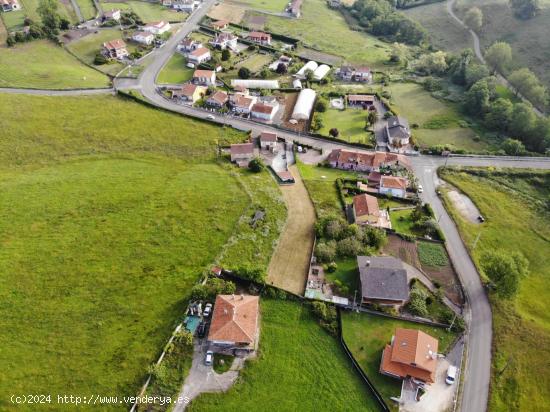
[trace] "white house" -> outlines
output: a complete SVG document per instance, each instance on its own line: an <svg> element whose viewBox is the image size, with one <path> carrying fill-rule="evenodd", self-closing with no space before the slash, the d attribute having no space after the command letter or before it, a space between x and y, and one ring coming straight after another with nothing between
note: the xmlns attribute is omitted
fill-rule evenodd
<svg viewBox="0 0 550 412"><path fill-rule="evenodd" d="M113 9L111 10L106 12L102 15L104 16L105 20L110 20L119 21L121 17L121 10L119 9Z"/></svg>
<svg viewBox="0 0 550 412"><path fill-rule="evenodd" d="M393 197L404 198L406 197L406 191L408 183L406 179L402 177L390 176L382 176L380 180L379 191L380 194L391 194Z"/></svg>
<svg viewBox="0 0 550 412"><path fill-rule="evenodd" d="M262 120L268 122L272 121L279 108L279 104L277 103L273 105L268 104L260 102L253 104L251 111L251 118Z"/></svg>
<svg viewBox="0 0 550 412"><path fill-rule="evenodd" d="M0 3L2 7L2 11L5 12L20 10L21 8L20 4L19 4L18 0L0 0Z"/></svg>
<svg viewBox="0 0 550 412"><path fill-rule="evenodd" d="M237 48L238 37L231 33L223 32L217 34L215 38L210 42L211 45L222 50L228 49L232 50L236 50Z"/></svg>
<svg viewBox="0 0 550 412"><path fill-rule="evenodd" d="M196 84L207 85L205 86L215 85L216 79L216 75L215 71L207 70L202 70L198 69L194 71L193 78L193 82Z"/></svg>
<svg viewBox="0 0 550 412"><path fill-rule="evenodd" d="M188 59L189 62L194 64L197 65L207 61L211 59L211 55L210 50L204 47L201 47L191 52L187 55Z"/></svg>
<svg viewBox="0 0 550 412"><path fill-rule="evenodd" d="M169 5L174 9L184 11L190 13L194 11L197 7L197 2L194 0L170 0L171 4Z"/></svg>
<svg viewBox="0 0 550 412"><path fill-rule="evenodd" d="M259 137L260 145L261 149L266 149L268 150L275 147L277 143L277 134L272 132L262 132Z"/></svg>
<svg viewBox="0 0 550 412"><path fill-rule="evenodd" d="M245 95L241 93L237 93L239 94L232 95L230 99L230 104L232 111L238 114L243 114L247 115L250 114L252 107L256 102L256 96L251 96Z"/></svg>
<svg viewBox="0 0 550 412"><path fill-rule="evenodd" d="M388 143L392 146L399 147L404 146L409 144L410 140L411 134L409 127L408 122L405 118L397 116L393 116L389 118L388 117L386 126L384 130Z"/></svg>
<svg viewBox="0 0 550 412"><path fill-rule="evenodd" d="M152 33L144 31L137 31L139 32L135 32L132 36L132 40L138 43L142 44L149 45L153 43L155 37Z"/></svg>
<svg viewBox="0 0 550 412"><path fill-rule="evenodd" d="M187 38L179 42L177 46L177 51L178 51L185 54L191 52L195 50L203 47L203 46L202 42Z"/></svg>
<svg viewBox="0 0 550 412"><path fill-rule="evenodd" d="M171 27L169 22L164 21L160 21L158 22L154 22L147 25L143 27L143 31L147 31L155 35L160 35L170 30Z"/></svg>

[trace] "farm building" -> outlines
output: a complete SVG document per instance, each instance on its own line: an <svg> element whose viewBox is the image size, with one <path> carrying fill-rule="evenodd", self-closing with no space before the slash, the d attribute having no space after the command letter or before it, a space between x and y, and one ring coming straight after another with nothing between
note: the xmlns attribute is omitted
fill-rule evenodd
<svg viewBox="0 0 550 412"><path fill-rule="evenodd" d="M327 75L330 70L330 68L328 65L322 64L315 70L313 74L314 80L320 81L321 80Z"/></svg>
<svg viewBox="0 0 550 412"><path fill-rule="evenodd" d="M296 102L292 115L292 119L299 120L306 120L310 117L316 97L316 92L311 89L303 89L300 93Z"/></svg>
<svg viewBox="0 0 550 412"><path fill-rule="evenodd" d="M305 79L306 75L305 77L307 71L310 70L313 72L320 66L314 61L310 61L304 65L296 74L295 77L303 79Z"/></svg>
<svg viewBox="0 0 550 412"><path fill-rule="evenodd" d="M276 80L245 79L231 79L231 86L234 88L240 86L250 89L279 89L279 82Z"/></svg>

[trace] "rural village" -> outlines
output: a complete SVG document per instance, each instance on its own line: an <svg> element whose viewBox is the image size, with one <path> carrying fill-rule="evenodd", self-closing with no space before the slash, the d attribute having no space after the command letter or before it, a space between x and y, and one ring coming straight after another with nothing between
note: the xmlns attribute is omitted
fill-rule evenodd
<svg viewBox="0 0 550 412"><path fill-rule="evenodd" d="M23 113L26 104L36 104L31 116L51 110L27 127L20 116L14 133L6 121L6 168L0 170L2 222L0 226L0 273L14 272L4 283L25 284L6 291L5 302L23 313L21 319L6 312L5 330L31 329L30 318L50 324L53 334L69 328L62 319L86 325L86 331L70 331L61 343L43 331L32 332L22 345L52 345L53 360L40 364L48 352L7 349L7 356L38 366L22 374L37 385L29 392L51 390L120 391L132 401L89 396L81 403L99 410L161 411L260 410L351 410L421 412L508 410L547 410L548 389L513 390L534 351L548 342L540 303L526 309L534 291L545 289L549 257L550 129L544 106L508 79L499 67L458 48L444 53L430 43L416 19L417 10L446 4L452 18L454 2L387 2L383 0L210 0L110 1L2 0L0 34L10 52L37 44L58 68L66 57L82 68L63 69L66 82L78 71L76 82L44 86L51 74L19 74L7 80L0 75L0 107ZM531 355L516 355L509 334L530 344ZM473 37L475 48L478 31L455 16L454 29ZM27 388L10 371L16 361L1 361L16 392ZM24 402L5 401L0 391L0 410L31 410ZM69 365L59 377L53 366L65 357ZM373 29L388 20L400 30ZM532 122L531 134L522 132L517 124ZM103 350L96 367L88 363ZM33 314L30 298L42 312ZM74 385L63 378L74 375Z"/></svg>

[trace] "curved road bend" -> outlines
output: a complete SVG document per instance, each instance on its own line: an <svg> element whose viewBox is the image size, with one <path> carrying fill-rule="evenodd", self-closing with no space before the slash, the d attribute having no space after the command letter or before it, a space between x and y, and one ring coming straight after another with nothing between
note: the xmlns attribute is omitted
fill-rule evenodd
<svg viewBox="0 0 550 412"><path fill-rule="evenodd" d="M481 50L480 41L479 37L476 32L468 27L454 12L453 8L457 0L449 0L447 3L447 11L450 16L462 27L466 30L469 31L472 36L474 44L474 51L477 57L481 63L486 64L483 54ZM497 78L501 84L505 86L509 89L513 91L519 97L524 101L530 104L532 103L522 95L510 84L508 80L499 73L495 73ZM533 106L533 110L538 116L543 117L544 115L537 107Z"/></svg>

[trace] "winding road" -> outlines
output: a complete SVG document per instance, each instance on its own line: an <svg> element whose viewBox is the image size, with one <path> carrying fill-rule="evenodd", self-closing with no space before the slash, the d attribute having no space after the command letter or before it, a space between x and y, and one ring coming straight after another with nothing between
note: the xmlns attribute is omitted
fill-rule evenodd
<svg viewBox="0 0 550 412"><path fill-rule="evenodd" d="M447 213L436 193L438 183L437 168L445 164L445 158L429 156L411 157L413 168L420 182L424 186L423 200L432 204L436 215L447 240L448 251L465 290L467 298L466 317L469 332L467 338L468 347L461 407L462 412L480 412L486 410L489 390L491 359L492 327L491 309L478 273L459 234L456 226ZM77 90L62 91L18 89L0 89L0 93L23 93L39 95L64 96L104 93L108 93L121 89L139 89L148 101L159 107L189 116L204 119L208 116L213 116L213 121L221 125L228 125L241 130L250 130L255 134L268 130L275 131L281 138L320 149L325 153L334 149L352 147L352 145L337 143L307 135L302 135L249 121L245 119L225 115L211 114L199 109L177 104L163 97L157 92L156 77L175 51L179 41L196 28L199 22L217 0L206 0L165 44L150 55L151 62L143 71L138 79L129 79L115 78L113 89ZM550 169L550 159L541 158L474 156L454 156L447 159L448 165L513 167ZM483 61L477 35L472 31L477 56ZM450 14L466 29L464 24L453 14L452 7L455 0L450 0L447 5Z"/></svg>

